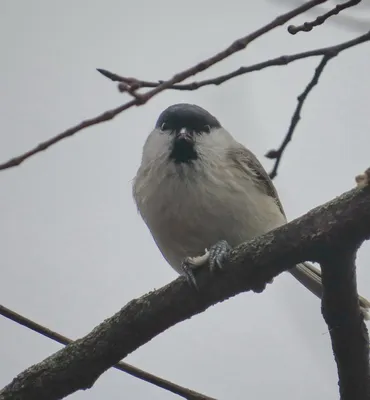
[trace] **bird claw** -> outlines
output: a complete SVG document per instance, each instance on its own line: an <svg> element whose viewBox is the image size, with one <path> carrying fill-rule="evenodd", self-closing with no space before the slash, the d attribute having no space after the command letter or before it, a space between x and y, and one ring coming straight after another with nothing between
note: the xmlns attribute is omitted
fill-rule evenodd
<svg viewBox="0 0 370 400"><path fill-rule="evenodd" d="M204 265L208 262L209 266L210 272L213 273L218 269L223 269L223 265L229 254L231 249L230 245L225 240L221 240L215 244L208 250L206 249L204 255L196 257L187 257L183 260L181 265L182 275L184 275L189 285L199 291L199 288L193 271L198 268Z"/></svg>
<svg viewBox="0 0 370 400"><path fill-rule="evenodd" d="M209 266L211 273L213 273L218 269L223 269L223 265L229 254L231 250L231 247L226 240L220 240L220 241L213 245L209 250Z"/></svg>
<svg viewBox="0 0 370 400"><path fill-rule="evenodd" d="M193 259L190 257L186 257L182 262L181 267L182 273L185 277L187 281L190 286L198 291L199 290L195 277L193 270L197 265L193 263Z"/></svg>

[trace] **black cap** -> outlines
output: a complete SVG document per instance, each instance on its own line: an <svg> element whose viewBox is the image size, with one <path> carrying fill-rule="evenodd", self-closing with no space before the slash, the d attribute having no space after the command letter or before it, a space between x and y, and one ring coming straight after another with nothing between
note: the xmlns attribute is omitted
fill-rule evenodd
<svg viewBox="0 0 370 400"><path fill-rule="evenodd" d="M164 124L168 125L168 128L174 130L186 127L196 131L201 131L207 124L211 128L219 128L222 126L214 116L204 109L194 104L181 103L170 106L161 113L154 127L159 128Z"/></svg>

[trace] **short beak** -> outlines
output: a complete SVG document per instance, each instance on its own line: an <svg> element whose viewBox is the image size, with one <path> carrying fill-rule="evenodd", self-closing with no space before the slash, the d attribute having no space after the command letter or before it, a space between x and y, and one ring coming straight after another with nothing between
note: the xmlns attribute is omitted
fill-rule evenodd
<svg viewBox="0 0 370 400"><path fill-rule="evenodd" d="M192 140L192 132L187 128L183 127L177 132L176 136L178 140L183 140L188 141Z"/></svg>

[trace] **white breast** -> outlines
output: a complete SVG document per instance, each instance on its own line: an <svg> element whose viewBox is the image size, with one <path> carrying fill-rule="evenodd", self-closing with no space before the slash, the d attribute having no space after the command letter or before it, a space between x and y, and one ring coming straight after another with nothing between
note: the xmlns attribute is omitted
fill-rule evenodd
<svg viewBox="0 0 370 400"><path fill-rule="evenodd" d="M220 151L213 153L208 151L201 158L192 164L178 164L168 161L167 153L157 154L154 160L142 164L134 181L133 194L139 210L163 256L176 271L180 272L181 261L188 256L197 256L204 253L204 250L220 240L225 240L233 247L243 242L264 233L284 223L284 219L273 199L259 192L248 175L237 169L230 168Z"/></svg>

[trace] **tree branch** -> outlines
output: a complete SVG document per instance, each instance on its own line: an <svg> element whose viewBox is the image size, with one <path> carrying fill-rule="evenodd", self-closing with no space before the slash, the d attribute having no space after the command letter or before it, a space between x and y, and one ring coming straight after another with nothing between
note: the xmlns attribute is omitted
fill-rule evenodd
<svg viewBox="0 0 370 400"><path fill-rule="evenodd" d="M323 72L325 67L330 60L338 54L337 52L332 52L334 53L329 53L323 57L316 69L312 78L300 96L298 96L298 102L294 113L292 117L290 125L287 133L279 149L275 150L270 150L265 156L270 159L276 159L272 170L269 174L270 178L273 179L277 176L277 171L283 155L285 150L292 138L296 127L301 117L301 111L306 100L308 95L311 91L317 84L321 75Z"/></svg>
<svg viewBox="0 0 370 400"><path fill-rule="evenodd" d="M355 259L357 250L361 242L347 238L345 246L341 245L330 249L324 254L320 263L322 268L323 296L322 301L322 312L330 333L335 360L337 364L341 400L370 400L369 338L367 328L363 320L363 315L359 309L358 295L357 291ZM359 188L369 188L370 180L370 168L356 177L356 181Z"/></svg>
<svg viewBox="0 0 370 400"><path fill-rule="evenodd" d="M211 275L207 269L200 269L197 280L200 291L195 293L182 276L163 288L154 291L138 299L133 300L112 317L106 320L83 338L76 341L18 375L15 379L0 392L0 400L8 400L16 398L20 400L49 400L60 399L76 390L90 388L103 372L136 349L175 324L203 311L212 305L244 291L253 290L258 291L279 274L300 262L309 260L318 261L325 259L328 249L336 248L347 243L359 243L370 237L370 188L367 186L362 189L355 189L293 221L275 230L241 245L232 251L229 260L224 270L217 274Z"/></svg>
<svg viewBox="0 0 370 400"><path fill-rule="evenodd" d="M319 16L314 20L309 22L305 22L304 24L298 26L290 25L288 28L288 32L294 35L299 32L307 32L311 31L315 27L321 25L329 18L333 16L337 15L342 11L348 8L353 7L359 4L363 0L348 0L348 1L337 5L332 9L324 14Z"/></svg>
<svg viewBox="0 0 370 400"><path fill-rule="evenodd" d="M285 55L247 66L243 66L229 73L212 78L199 81L195 81L185 84L175 84L167 89L183 91L194 91L206 86L214 85L218 86L230 80L239 76L274 66L284 66L298 60L314 57L328 55L334 52L338 54L344 50L366 42L370 40L370 31L366 33L348 41L332 46L312 50L289 55ZM142 88L153 88L158 86L164 82L163 80L155 81L140 80L132 77L125 77L104 69L98 68L97 70L104 76L114 82L125 83L124 87L118 87L121 92L127 91L130 93Z"/></svg>
<svg viewBox="0 0 370 400"><path fill-rule="evenodd" d="M340 396L341 400L370 400L369 339L367 329L360 311L359 306L356 279L355 261L357 248L359 244L346 241L344 246L339 244L333 248L329 249L320 262L322 270L323 293L322 304L322 312L329 329L335 359L338 371Z"/></svg>
<svg viewBox="0 0 370 400"><path fill-rule="evenodd" d="M41 143L32 149L1 164L0 165L0 170L11 168L19 165L32 156L47 149L51 146L69 137L86 128L112 119L124 111L134 106L139 106L144 104L158 94L178 83L209 68L236 53L243 50L252 42L273 29L284 24L293 18L309 10L314 7L327 1L328 0L311 0L301 5L293 10L281 15L268 24L253 32L235 41L225 49L203 61L195 65L176 74L171 78L152 89L142 94L134 96L132 100L120 106L105 112L93 118L88 119Z"/></svg>
<svg viewBox="0 0 370 400"><path fill-rule="evenodd" d="M122 361L112 367L119 370L120 370L149 383L178 395L189 400L215 400L215 399L181 386L156 376ZM72 340L35 322L1 305L0 306L0 314L9 319L19 324L61 344L66 345L74 342Z"/></svg>

